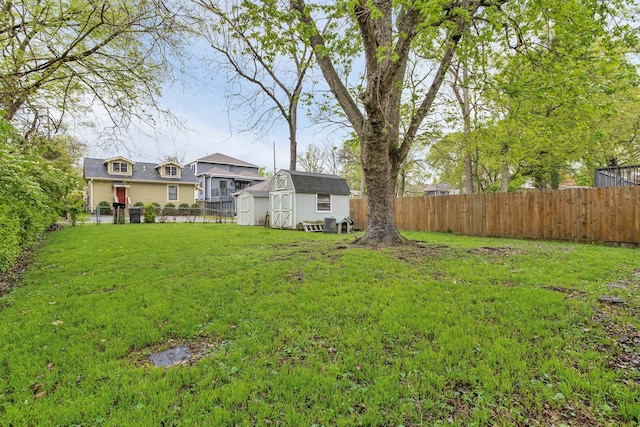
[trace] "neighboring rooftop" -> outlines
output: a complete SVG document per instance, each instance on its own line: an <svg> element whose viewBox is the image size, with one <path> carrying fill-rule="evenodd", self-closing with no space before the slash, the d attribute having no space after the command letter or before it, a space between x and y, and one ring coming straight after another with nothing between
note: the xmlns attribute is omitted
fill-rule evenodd
<svg viewBox="0 0 640 427"><path fill-rule="evenodd" d="M425 184L423 187L423 191L426 192L451 192L451 188L450 185L446 184Z"/></svg>
<svg viewBox="0 0 640 427"><path fill-rule="evenodd" d="M218 177L222 177L253 181L254 180L266 180L267 178L251 172L249 171L232 172L216 167L214 167L200 174L201 175L210 175Z"/></svg>
<svg viewBox="0 0 640 427"><path fill-rule="evenodd" d="M198 159L190 163L200 162L207 163L214 163L228 165L259 168L257 165L240 160L220 153L216 153Z"/></svg>

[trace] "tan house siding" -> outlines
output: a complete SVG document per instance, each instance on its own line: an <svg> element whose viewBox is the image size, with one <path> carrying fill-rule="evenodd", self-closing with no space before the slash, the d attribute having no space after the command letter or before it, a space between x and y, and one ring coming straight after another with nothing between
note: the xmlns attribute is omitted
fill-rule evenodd
<svg viewBox="0 0 640 427"><path fill-rule="evenodd" d="M168 203L172 203L178 206L183 203L191 204L195 203L195 192L193 184L168 183L156 183L132 182L126 189L126 194L128 198L128 202L132 205L138 202L146 204L155 202L163 206ZM110 204L115 201L115 193L114 182L110 181L102 181L92 180L89 184L89 194L91 201L91 209L95 208L100 201L106 201ZM168 200L168 185L174 185L178 187L178 200Z"/></svg>
<svg viewBox="0 0 640 427"><path fill-rule="evenodd" d="M84 158L84 177L87 182L87 198L88 206L92 212L99 203L105 201L110 205L118 200L126 206L130 206L139 203L146 204L154 202L163 206L170 202L175 205L195 203L195 194L198 184L198 180L190 169L185 169L176 162L167 162L159 164L143 162L134 162L121 156L110 159L105 159Z"/></svg>
<svg viewBox="0 0 640 427"><path fill-rule="evenodd" d="M177 206L183 203L193 204L195 201L195 196L194 185L163 183L151 184L153 183L136 183L136 185L130 188L131 192L130 198L132 204L139 202L147 203L156 202L163 206L168 203L172 203ZM178 187L178 200L169 200L169 193L168 188L170 185L174 185Z"/></svg>
<svg viewBox="0 0 640 427"><path fill-rule="evenodd" d="M90 209L93 210L99 203L103 201L107 201L110 205L115 201L114 196L113 182L89 181L89 195L91 204Z"/></svg>

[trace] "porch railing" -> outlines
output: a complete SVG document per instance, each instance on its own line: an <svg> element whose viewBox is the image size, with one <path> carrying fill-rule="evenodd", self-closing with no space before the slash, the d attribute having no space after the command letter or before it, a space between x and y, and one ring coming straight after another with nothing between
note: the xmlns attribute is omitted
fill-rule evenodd
<svg viewBox="0 0 640 427"><path fill-rule="evenodd" d="M640 165L632 165L630 166L619 166L596 169L595 174L595 187L614 187L633 186L640 185Z"/></svg>

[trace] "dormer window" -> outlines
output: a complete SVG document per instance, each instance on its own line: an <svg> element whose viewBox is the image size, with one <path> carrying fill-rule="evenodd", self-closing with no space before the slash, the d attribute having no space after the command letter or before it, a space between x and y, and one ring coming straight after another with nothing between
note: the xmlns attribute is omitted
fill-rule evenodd
<svg viewBox="0 0 640 427"><path fill-rule="evenodd" d="M182 166L174 162L168 162L160 164L155 167L162 178L181 178L181 172Z"/></svg>
<svg viewBox="0 0 640 427"><path fill-rule="evenodd" d="M111 174L131 176L134 162L121 156L105 160L104 163L107 169L107 173Z"/></svg>
<svg viewBox="0 0 640 427"><path fill-rule="evenodd" d="M112 164L112 172L117 173L128 173L128 163L114 161Z"/></svg>

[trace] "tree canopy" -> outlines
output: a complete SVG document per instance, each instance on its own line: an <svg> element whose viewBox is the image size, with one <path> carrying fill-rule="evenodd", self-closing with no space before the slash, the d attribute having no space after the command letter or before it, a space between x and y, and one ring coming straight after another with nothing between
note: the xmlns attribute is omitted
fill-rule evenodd
<svg viewBox="0 0 640 427"><path fill-rule="evenodd" d="M98 105L108 113L114 127L126 127L132 117L146 118L143 105L156 106L161 85L167 74L167 62L163 55L171 45L176 34L175 11L168 8L169 3L161 0L60 1L54 0L18 0L2 2L0 9L0 48L3 54L0 60L0 109L5 110L5 119L22 129L27 136L39 131L50 134L58 132L67 121L86 122L88 113L93 105Z"/></svg>

